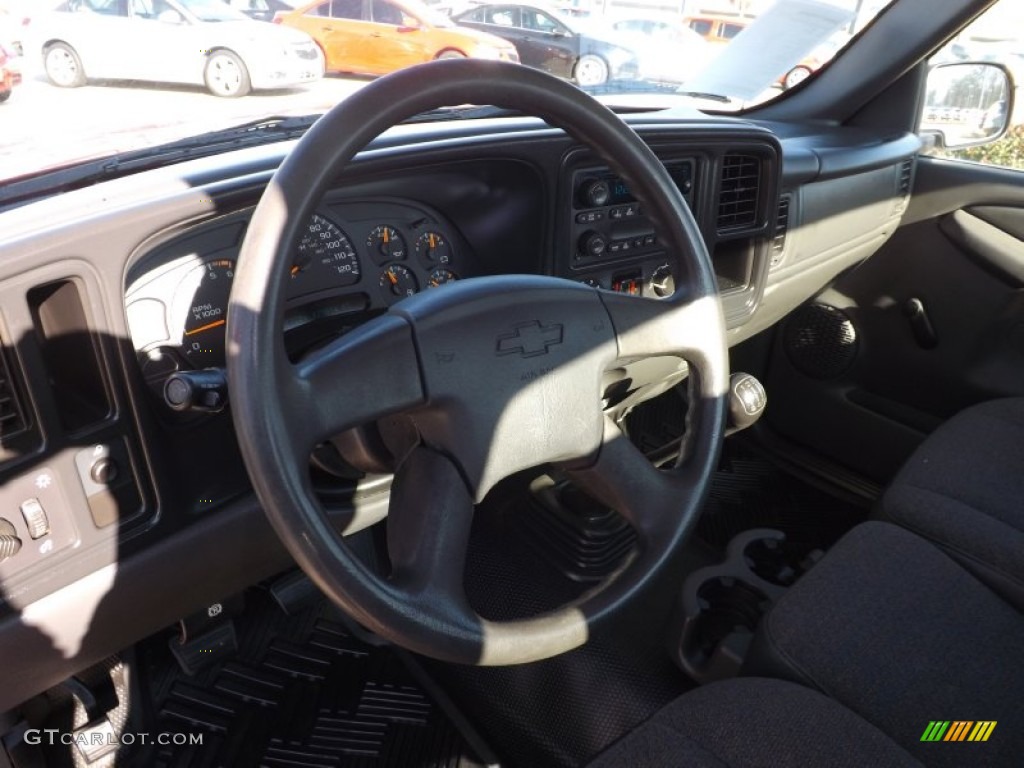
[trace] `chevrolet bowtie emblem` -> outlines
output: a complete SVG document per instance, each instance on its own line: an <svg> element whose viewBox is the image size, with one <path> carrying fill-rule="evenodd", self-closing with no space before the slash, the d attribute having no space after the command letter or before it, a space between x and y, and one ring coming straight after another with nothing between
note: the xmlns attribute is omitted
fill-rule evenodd
<svg viewBox="0 0 1024 768"><path fill-rule="evenodd" d="M563 326L559 324L543 325L538 321L516 324L513 332L497 336L497 355L501 356L519 353L523 358L538 356L546 354L551 346L562 343L563 339Z"/></svg>

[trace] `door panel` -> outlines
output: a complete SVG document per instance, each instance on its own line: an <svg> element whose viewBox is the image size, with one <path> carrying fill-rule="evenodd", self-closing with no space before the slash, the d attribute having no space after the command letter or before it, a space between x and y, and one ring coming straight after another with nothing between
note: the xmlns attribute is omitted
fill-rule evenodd
<svg viewBox="0 0 1024 768"><path fill-rule="evenodd" d="M1022 212L1009 209L986 206L982 208L961 209L945 216L940 221L940 230L967 254L977 257L980 264L1005 279L1024 284L1024 244L1019 233L1015 234L1006 228L990 223L993 218L1000 221L1012 220L1013 214ZM988 221L977 213L982 209L989 217Z"/></svg>
<svg viewBox="0 0 1024 768"><path fill-rule="evenodd" d="M874 480L884 484L925 434L951 415L975 402L1024 392L1024 173L974 164L920 158L917 163L912 201L902 226L878 252L815 299L822 307L800 309L784 322L776 335L768 376L769 422L781 434ZM836 365L837 349L847 356Z"/></svg>

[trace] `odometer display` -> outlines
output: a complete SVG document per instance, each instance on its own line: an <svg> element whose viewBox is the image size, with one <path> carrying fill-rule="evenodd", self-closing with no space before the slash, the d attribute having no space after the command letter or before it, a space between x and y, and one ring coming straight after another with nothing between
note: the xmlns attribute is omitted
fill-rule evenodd
<svg viewBox="0 0 1024 768"><path fill-rule="evenodd" d="M292 285L289 291L293 296L329 288L349 286L359 282L361 275L359 259L349 239L341 229L322 215L314 214L307 225L307 229L298 247L292 269Z"/></svg>

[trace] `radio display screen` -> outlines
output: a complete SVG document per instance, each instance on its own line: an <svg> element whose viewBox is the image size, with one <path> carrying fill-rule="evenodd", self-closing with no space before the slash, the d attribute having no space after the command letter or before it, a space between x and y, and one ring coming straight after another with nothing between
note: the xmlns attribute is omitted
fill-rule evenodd
<svg viewBox="0 0 1024 768"><path fill-rule="evenodd" d="M666 164L666 168L680 191L688 202L693 183L693 166L690 161L678 162ZM634 202L635 198L624 181L617 177L612 177L608 179L610 191L610 197L607 204L612 205Z"/></svg>

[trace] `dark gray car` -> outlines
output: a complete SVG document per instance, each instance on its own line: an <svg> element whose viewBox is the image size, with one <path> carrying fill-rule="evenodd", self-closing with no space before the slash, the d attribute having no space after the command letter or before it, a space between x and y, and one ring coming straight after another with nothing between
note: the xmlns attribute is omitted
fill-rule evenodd
<svg viewBox="0 0 1024 768"><path fill-rule="evenodd" d="M608 33L585 20L568 16L551 9L533 5L504 3L477 6L452 16L457 24L488 32L512 42L518 50L521 63L576 82L582 86L600 85L609 80L632 79L637 78L638 66L636 54L630 49L606 39Z"/></svg>

